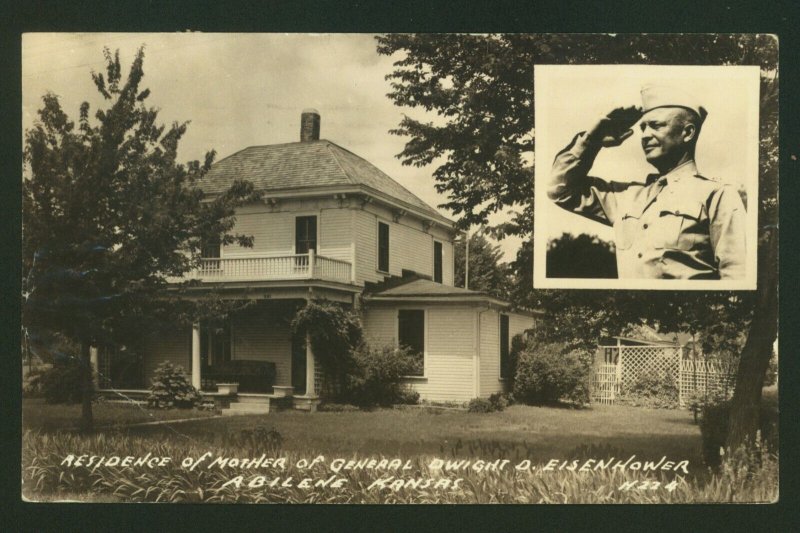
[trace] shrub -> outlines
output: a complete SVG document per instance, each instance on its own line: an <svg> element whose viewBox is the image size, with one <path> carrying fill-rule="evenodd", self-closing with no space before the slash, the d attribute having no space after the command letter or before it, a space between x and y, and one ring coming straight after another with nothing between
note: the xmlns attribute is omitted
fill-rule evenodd
<svg viewBox="0 0 800 533"><path fill-rule="evenodd" d="M54 364L52 368L44 372L39 379L42 394L45 398L46 403L53 404L59 404L80 403L82 398L82 394L84 375L84 369L81 364L77 361L71 359Z"/></svg>
<svg viewBox="0 0 800 533"><path fill-rule="evenodd" d="M319 404L318 411L323 412L353 412L360 411L360 408L354 405L350 404L345 404L329 402Z"/></svg>
<svg viewBox="0 0 800 533"><path fill-rule="evenodd" d="M500 411L502 411L510 404L507 396L502 393L495 393L486 398L473 398L468 404L467 408L468 412L485 413Z"/></svg>
<svg viewBox="0 0 800 533"><path fill-rule="evenodd" d="M388 406L398 403L407 403L412 399L418 402L418 396L408 391L402 382L403 378L412 372L416 364L416 359L408 349L399 349L391 347L385 347L373 349L364 344L352 354L352 371L347 375L345 391L342 395L347 402L361 407Z"/></svg>
<svg viewBox="0 0 800 533"><path fill-rule="evenodd" d="M679 401L679 390L672 371L665 368L658 369L651 366L642 370L633 382L622 393L622 402L630 405L653 408L677 408Z"/></svg>
<svg viewBox="0 0 800 533"><path fill-rule="evenodd" d="M517 401L532 405L551 404L566 401L580 406L589 402L589 388L592 368L585 363L586 355L582 350L569 348L557 343L544 343L532 341L520 352L514 384L513 393Z"/></svg>
<svg viewBox="0 0 800 533"><path fill-rule="evenodd" d="M157 366L150 390L150 394L147 399L148 406L155 408L168 408L172 407L185 408L190 408L200 401L200 396L197 390L191 385L190 381L182 367L173 365L170 361L166 361Z"/></svg>

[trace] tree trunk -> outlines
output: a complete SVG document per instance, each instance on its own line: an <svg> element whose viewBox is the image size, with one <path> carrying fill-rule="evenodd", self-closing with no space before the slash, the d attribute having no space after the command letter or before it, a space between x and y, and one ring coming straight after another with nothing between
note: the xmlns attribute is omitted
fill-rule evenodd
<svg viewBox="0 0 800 533"><path fill-rule="evenodd" d="M753 440L759 427L759 408L764 378L772 353L772 347L777 335L778 307L777 280L778 237L776 229L766 233L759 249L758 280L755 307L746 342L741 354L731 406L727 442L727 446L734 450L748 439Z"/></svg>
<svg viewBox="0 0 800 533"><path fill-rule="evenodd" d="M93 369L91 364L90 345L88 342L83 342L81 346L81 367L83 371L82 398L82 406L81 419L79 427L82 432L93 432L93 422L92 401L94 394L94 390Z"/></svg>

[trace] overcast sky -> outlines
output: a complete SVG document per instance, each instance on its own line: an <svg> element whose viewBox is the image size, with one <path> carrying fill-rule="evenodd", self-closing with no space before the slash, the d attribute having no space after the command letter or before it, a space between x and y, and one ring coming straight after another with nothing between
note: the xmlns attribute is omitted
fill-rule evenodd
<svg viewBox="0 0 800 533"><path fill-rule="evenodd" d="M89 72L104 70L103 46L119 50L125 73L139 45L145 44L144 86L152 90L148 103L161 109L160 122L192 120L180 145L179 158L184 161L202 158L207 149L217 150L217 160L249 146L299 141L299 120L302 109L312 107L321 113L321 137L332 141L367 159L435 208L447 199L434 191L433 167L403 167L395 156L402 150L407 139L387 133L398 125L404 112L419 119L425 117L419 111L395 107L386 96L390 89L384 76L391 71L393 58L378 55L372 34L310 35L306 34L27 34L23 36L22 55L23 128L32 126L43 95L49 91L58 95L66 112L76 120L81 102L88 100L94 110L101 101ZM507 260L512 260L521 241L510 238L500 243ZM439 209L443 215L453 218L449 212Z"/></svg>

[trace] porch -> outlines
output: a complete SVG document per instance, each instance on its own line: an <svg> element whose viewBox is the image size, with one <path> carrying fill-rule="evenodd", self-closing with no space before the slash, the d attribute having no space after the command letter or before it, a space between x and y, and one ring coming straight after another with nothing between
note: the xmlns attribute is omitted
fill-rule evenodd
<svg viewBox="0 0 800 533"><path fill-rule="evenodd" d="M350 262L315 254L313 249L307 253L276 256L239 256L201 259L200 267L182 278L173 278L169 281L191 280L195 279L205 282L311 280L312 279L343 283L355 283L355 272Z"/></svg>
<svg viewBox="0 0 800 533"><path fill-rule="evenodd" d="M183 367L193 386L207 398L224 408L247 407L260 412L268 412L270 402L283 398L282 405L291 404L300 409L313 409L318 402L319 382L316 362L310 343L292 334L290 325L296 311L307 302L303 299L288 299L256 301L222 321L210 323L197 323L192 326L145 335L136 350L139 354L139 364L131 367L135 375L122 380L115 366L127 360L108 350L93 350L93 363L97 371L97 387L104 396L121 398L120 391L127 397L145 398L149 384L159 365L166 361Z"/></svg>

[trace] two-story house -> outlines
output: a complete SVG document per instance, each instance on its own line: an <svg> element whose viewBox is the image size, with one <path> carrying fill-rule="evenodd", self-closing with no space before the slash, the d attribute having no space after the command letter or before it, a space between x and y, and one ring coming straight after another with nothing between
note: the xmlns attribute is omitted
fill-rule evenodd
<svg viewBox="0 0 800 533"><path fill-rule="evenodd" d="M235 179L249 179L263 194L262 202L241 207L236 214L236 232L254 236L253 248L207 246L202 268L191 275L203 281L197 291L212 290L217 294L257 301L221 326L200 324L171 334L145 337L142 349L142 381L147 384L158 364L168 360L189 370L196 388L205 386L203 373L222 361L237 360L271 361L276 369L275 385L283 391L289 386L298 406L312 408L318 397L319 379L310 345L292 336L289 325L297 309L311 299L322 298L351 306L361 313L366 338L372 345L410 346L421 358L419 375L409 376L407 382L427 400L464 401L503 390L502 361L508 354L511 337L533 326L533 315L510 311L508 303L485 294L454 287L454 223L367 161L332 142L319 139L320 115L315 109L302 111L300 142L246 148L217 162L203 179L204 192L213 195L225 191Z"/></svg>

